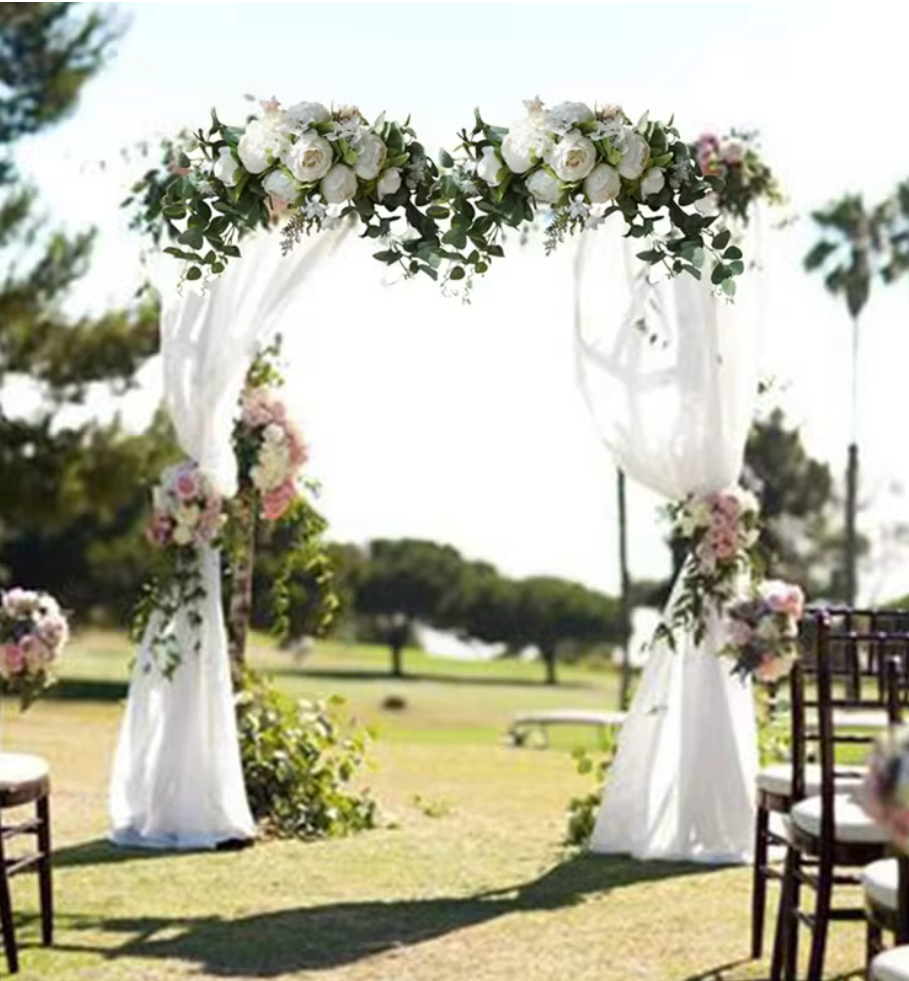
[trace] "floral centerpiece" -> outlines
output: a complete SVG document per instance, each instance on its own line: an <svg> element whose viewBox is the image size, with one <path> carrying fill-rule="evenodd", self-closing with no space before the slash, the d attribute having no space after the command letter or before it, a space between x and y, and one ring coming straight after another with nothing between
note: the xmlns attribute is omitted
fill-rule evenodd
<svg viewBox="0 0 909 981"><path fill-rule="evenodd" d="M773 172L760 155L757 133L733 131L723 137L712 133L703 134L690 148L691 155L697 163L700 173L706 177L718 177L723 181L704 200L702 207L707 211L714 210L747 224L755 204L762 199L773 205L784 203L784 196Z"/></svg>
<svg viewBox="0 0 909 981"><path fill-rule="evenodd" d="M753 597L736 601L726 608L728 643L721 653L735 660L733 672L744 678L753 677L762 682L774 682L788 675L798 655L798 624L804 609L804 595L800 587L778 580L769 580L761 583Z"/></svg>
<svg viewBox="0 0 909 981"><path fill-rule="evenodd" d="M868 762L868 771L859 797L866 812L886 829L895 843L904 850L909 848L909 726L896 731L888 733L879 740Z"/></svg>
<svg viewBox="0 0 909 981"><path fill-rule="evenodd" d="M298 494L297 478L308 457L307 450L298 427L288 415L286 407L275 389L268 387L254 387L247 390L242 397L240 418L235 430L234 441L242 481L248 482L255 490L261 502L261 516L268 521L278 520L284 515Z"/></svg>
<svg viewBox="0 0 909 981"><path fill-rule="evenodd" d="M182 653L174 628L177 613L183 608L192 626L201 625L199 606L205 595L200 572L198 551L201 546L216 546L226 521L222 500L193 460L185 460L166 469L152 492L152 512L147 531L148 539L160 549L157 575L146 585L133 621L133 636L140 641L150 625L154 624L155 630L149 641L151 652L160 663L165 674L172 674L181 661ZM194 649L199 650L201 638L197 637Z"/></svg>
<svg viewBox="0 0 909 981"><path fill-rule="evenodd" d="M69 636L68 623L56 600L47 593L14 588L0 594L0 677L6 689L17 692L20 696L22 707L26 708L47 687L54 682L53 666L62 653Z"/></svg>
<svg viewBox="0 0 909 981"><path fill-rule="evenodd" d="M721 614L724 607L743 591L743 585L748 584L758 565L759 505L756 497L744 488L735 487L706 495L691 495L669 508L676 535L690 552L681 573L681 581L667 618L657 630L657 636L674 643L674 632L679 629L691 629L697 643L705 636L708 613Z"/></svg>

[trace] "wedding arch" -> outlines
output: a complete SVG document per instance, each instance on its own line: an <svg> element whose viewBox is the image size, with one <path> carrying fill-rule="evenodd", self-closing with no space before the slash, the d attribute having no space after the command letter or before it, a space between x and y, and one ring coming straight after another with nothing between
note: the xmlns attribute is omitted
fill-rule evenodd
<svg viewBox="0 0 909 981"><path fill-rule="evenodd" d="M409 277L421 273L446 285L481 275L504 253L499 241L504 227L520 228L548 208L546 247L551 252L571 234L598 228L614 214L623 222L635 294L622 328L646 344L642 306L657 296L687 298L687 316L716 323L717 293L731 299L747 264L726 217L747 219L750 200L775 194L774 179L744 135L685 144L674 125L641 118L635 125L616 105L593 109L582 103L564 103L549 110L537 99L525 103L526 115L508 129L487 125L479 111L456 151L431 160L410 124L379 118L369 124L355 107L330 110L315 102L283 108L271 99L243 126L224 125L213 110L210 127L168 145L167 175L150 174L133 189L140 206L138 221L183 266L181 276L157 272L161 295L165 401L188 461L166 473L156 493L152 537L174 553L173 578L150 602L110 785L115 841L161 847L204 847L254 834L239 763L221 593L219 540L224 504L237 491L238 463L234 450L235 425L248 425L246 483L256 487L256 507L275 511L292 491L294 467L305 452L264 395L241 396L247 371L299 284L356 222L381 247L374 258ZM702 650L706 633L711 654L730 653L743 676L757 672L765 650L723 648L716 626L723 604L747 592L754 516L728 488L738 477L735 449L721 478L681 483L673 492L697 558L712 548L710 573L680 579L664 621L668 641ZM248 235L281 218L283 260L272 262L274 234ZM718 551L713 515L719 508L729 542ZM693 329L687 340L700 344L704 337Z"/></svg>

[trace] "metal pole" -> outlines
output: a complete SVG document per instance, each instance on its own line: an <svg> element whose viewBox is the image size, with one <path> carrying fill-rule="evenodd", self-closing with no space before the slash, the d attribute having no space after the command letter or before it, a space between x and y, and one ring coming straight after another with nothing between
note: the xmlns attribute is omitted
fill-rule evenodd
<svg viewBox="0 0 909 981"><path fill-rule="evenodd" d="M857 591L857 535L856 526L859 462L858 435L858 374L859 320L856 315L852 320L852 369L851 414L851 436L848 452L846 483L845 548L845 567L844 586L846 603L850 606L855 606Z"/></svg>
<svg viewBox="0 0 909 981"><path fill-rule="evenodd" d="M618 514L620 581L620 608L623 639L623 648L621 668L619 706L621 710L626 710L630 702L631 674L631 653L630 649L631 629L631 610L630 579L628 567L626 483L624 473L619 469L617 473L617 492Z"/></svg>

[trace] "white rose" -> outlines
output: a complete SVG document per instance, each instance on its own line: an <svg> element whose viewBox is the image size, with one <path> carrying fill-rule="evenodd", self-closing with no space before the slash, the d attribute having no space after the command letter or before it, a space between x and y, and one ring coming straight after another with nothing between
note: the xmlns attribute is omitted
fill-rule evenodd
<svg viewBox="0 0 909 981"><path fill-rule="evenodd" d="M324 123L330 120L330 113L322 104L309 102L301 102L285 110L285 118L287 122L300 130L304 130L315 124Z"/></svg>
<svg viewBox="0 0 909 981"><path fill-rule="evenodd" d="M385 170L381 175L378 181L376 190L380 200L388 196L396 194L400 188L402 183L401 172L399 168L393 167Z"/></svg>
<svg viewBox="0 0 909 981"><path fill-rule="evenodd" d="M311 183L324 177L331 167L333 159L333 151L331 145L326 139L314 134L304 134L289 149L283 159L288 168L296 179L303 183Z"/></svg>
<svg viewBox="0 0 909 981"><path fill-rule="evenodd" d="M180 545L189 545L192 541L192 529L184 525L178 525L173 529L172 538L175 544Z"/></svg>
<svg viewBox="0 0 909 981"><path fill-rule="evenodd" d="M256 174L260 173L276 162L287 151L289 144L287 138L270 125L259 120L253 120L248 125L238 144L237 152L244 167L251 173Z"/></svg>
<svg viewBox="0 0 909 981"><path fill-rule="evenodd" d="M356 174L351 168L340 163L334 165L323 178L320 185L322 194L327 204L340 203L350 199L356 194L358 187Z"/></svg>
<svg viewBox="0 0 909 981"><path fill-rule="evenodd" d="M558 201L564 193L564 188L561 182L546 170L541 169L534 172L526 181L526 186L529 191L539 203L552 204Z"/></svg>
<svg viewBox="0 0 909 981"><path fill-rule="evenodd" d="M571 129L581 123L594 121L594 113L586 104L575 102L564 102L545 113L545 124L553 131L557 133L566 133Z"/></svg>
<svg viewBox="0 0 909 981"><path fill-rule="evenodd" d="M650 147L646 140L638 132L630 132L626 139L618 169L621 176L629 180L634 180L641 176L646 168L650 155Z"/></svg>
<svg viewBox="0 0 909 981"><path fill-rule="evenodd" d="M237 183L240 167L230 148L226 147L221 147L219 153L219 158L214 162L213 169L213 176L221 181L226 185L231 186Z"/></svg>
<svg viewBox="0 0 909 981"><path fill-rule="evenodd" d="M301 185L287 172L279 168L269 173L263 181L263 186L266 192L274 199L289 203L294 202L301 190Z"/></svg>
<svg viewBox="0 0 909 981"><path fill-rule="evenodd" d="M582 180L590 174L596 164L596 149L591 141L579 133L575 132L569 134L551 148L548 154L548 161L558 177L564 182L574 182Z"/></svg>
<svg viewBox="0 0 909 981"><path fill-rule="evenodd" d="M383 141L373 133L366 133L357 146L358 155L354 168L356 175L364 180L372 180L377 178L385 164L387 156L387 148Z"/></svg>
<svg viewBox="0 0 909 981"><path fill-rule="evenodd" d="M513 173L522 174L543 160L552 142L551 137L527 120L522 120L515 124L504 138L501 149L502 158Z"/></svg>
<svg viewBox="0 0 909 981"><path fill-rule="evenodd" d="M742 163L745 153L745 146L742 140L735 138L729 138L721 142L719 149L720 156L725 163L735 166Z"/></svg>
<svg viewBox="0 0 909 981"><path fill-rule="evenodd" d="M647 170L642 179L640 187L642 196L647 197L654 194L658 194L663 188L665 184L664 172L662 168L655 167Z"/></svg>
<svg viewBox="0 0 909 981"><path fill-rule="evenodd" d="M492 146L484 146L482 157L477 162L476 170L477 176L486 182L489 186L496 186L500 184L499 173L502 169L502 162Z"/></svg>
<svg viewBox="0 0 909 981"><path fill-rule="evenodd" d="M594 168L584 182L584 191L590 203L603 203L614 199L621 192L621 179L617 170L609 164L601 163Z"/></svg>

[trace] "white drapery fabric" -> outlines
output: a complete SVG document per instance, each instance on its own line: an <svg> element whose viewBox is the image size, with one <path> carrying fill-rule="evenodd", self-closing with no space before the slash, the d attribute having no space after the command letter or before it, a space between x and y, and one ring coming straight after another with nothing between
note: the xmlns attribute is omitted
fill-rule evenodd
<svg viewBox="0 0 909 981"><path fill-rule="evenodd" d="M219 551L206 547L198 550L204 596L200 609L202 624L194 627L185 609L178 612L172 625L182 660L170 679L164 676L152 653L151 639L162 624L153 617L137 652L113 767L109 796L114 843L155 848L213 848L223 841L252 838L255 829L243 782L221 597L221 560ZM164 398L183 451L197 462L219 492L230 497L236 490L236 464L231 443L232 428L245 375L256 353L270 340L302 281L345 234L343 230L318 236L283 258L275 236L264 236L243 245L243 257L201 293L179 289L168 264L157 279L162 298L161 340Z"/></svg>
<svg viewBox="0 0 909 981"><path fill-rule="evenodd" d="M653 285L618 240L606 232L582 237L576 260L575 337L579 380L600 435L620 468L631 478L671 500L724 489L738 481L757 391L756 344L760 310L747 276L734 306L712 296L710 286L685 275ZM714 863L746 861L751 853L753 830L753 785L757 761L755 718L750 686L731 676L730 662L716 656L723 642L720 624L713 618L700 645L690 635L679 637L674 651L665 643L654 644L619 740L590 845L595 852L627 853L642 859L689 860Z"/></svg>

